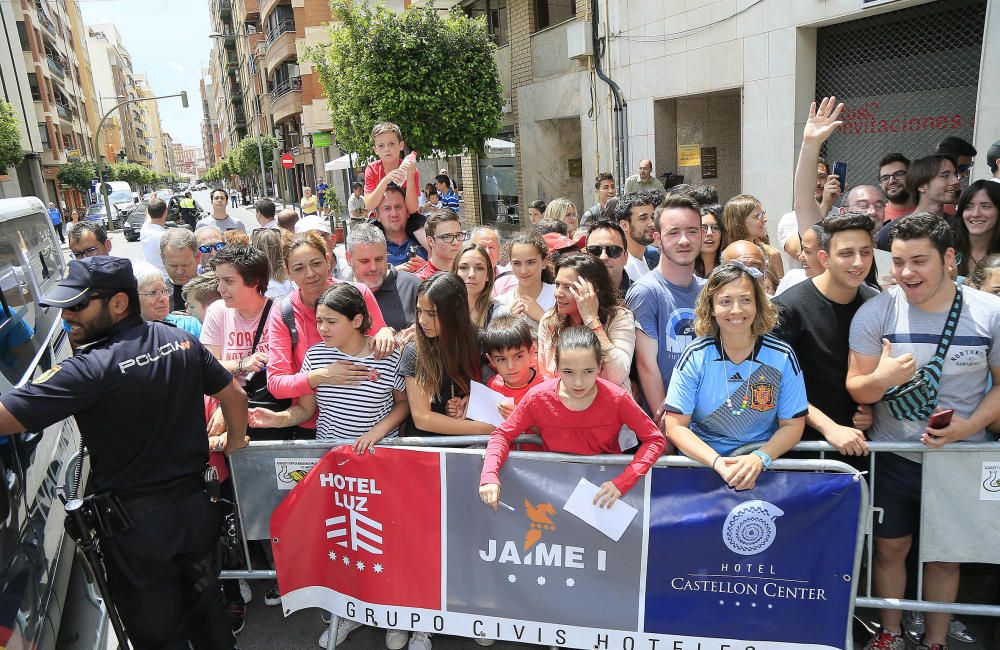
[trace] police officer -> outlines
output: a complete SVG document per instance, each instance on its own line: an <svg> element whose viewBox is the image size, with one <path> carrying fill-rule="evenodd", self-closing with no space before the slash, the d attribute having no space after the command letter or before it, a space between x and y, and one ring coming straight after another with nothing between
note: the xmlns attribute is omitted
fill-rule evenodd
<svg viewBox="0 0 1000 650"><path fill-rule="evenodd" d="M96 527L114 533L100 540L111 594L135 648L179 649L232 648L235 642L218 584L220 511L205 492L204 474L209 453L203 394L214 396L221 404L229 434L217 442L227 453L246 444L247 400L243 391L218 361L190 334L161 322L143 322L140 315L136 283L129 260L104 255L70 262L68 275L39 303L60 308L76 352L34 381L0 397L0 435L41 430L67 417L75 416L92 461L91 499L114 506L128 514Z"/></svg>
<svg viewBox="0 0 1000 650"><path fill-rule="evenodd" d="M186 191L183 199L179 200L179 209L182 220L194 231L197 220L197 212L195 202L190 191Z"/></svg>

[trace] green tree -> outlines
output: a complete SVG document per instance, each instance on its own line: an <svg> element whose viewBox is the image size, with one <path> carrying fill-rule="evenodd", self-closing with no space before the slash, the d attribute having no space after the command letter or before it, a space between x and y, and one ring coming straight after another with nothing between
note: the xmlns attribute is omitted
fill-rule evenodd
<svg viewBox="0 0 1000 650"><path fill-rule="evenodd" d="M57 177L61 185L70 187L82 193L88 192L91 187L92 180L97 178L96 165L92 161L80 161L70 162L60 167L57 173Z"/></svg>
<svg viewBox="0 0 1000 650"><path fill-rule="evenodd" d="M235 150L235 160L238 164L238 169L234 171L239 176L247 177L260 175L260 153L258 149L258 136L247 136L240 141ZM278 145L277 138L266 134L261 141L265 170L270 170L274 151Z"/></svg>
<svg viewBox="0 0 1000 650"><path fill-rule="evenodd" d="M306 56L316 65L327 96L334 130L340 149L364 153L371 150L370 132L373 125L386 120L400 125L407 144L424 155L434 150L451 156L467 150L483 153L485 140L496 135L501 127L502 87L494 57L496 48L487 31L485 18L471 19L458 7L443 16L430 6L412 7L399 14L379 4L330 0L334 19L328 28L329 42L312 47Z"/></svg>
<svg viewBox="0 0 1000 650"><path fill-rule="evenodd" d="M135 190L140 186L151 183L149 174L151 170L137 163L124 162L122 163L114 163L110 166L111 170L111 175L107 180L112 180L128 182Z"/></svg>
<svg viewBox="0 0 1000 650"><path fill-rule="evenodd" d="M13 107L7 102L0 98L0 172L5 171L7 167L15 166L21 163L24 157L24 153L20 145L20 133Z"/></svg>

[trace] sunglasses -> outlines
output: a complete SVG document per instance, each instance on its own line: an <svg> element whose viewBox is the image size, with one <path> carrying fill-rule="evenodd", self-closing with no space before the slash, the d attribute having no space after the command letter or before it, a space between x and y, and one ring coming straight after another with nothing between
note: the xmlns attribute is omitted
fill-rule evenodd
<svg viewBox="0 0 1000 650"><path fill-rule="evenodd" d="M206 245L199 246L199 251L204 254L212 253L210 252L214 251L218 251L225 247L225 242L218 242L218 243Z"/></svg>
<svg viewBox="0 0 1000 650"><path fill-rule="evenodd" d="M109 297L99 293L94 293L88 295L82 302L70 307L64 307L63 310L75 313L79 312L87 308L94 299L106 299Z"/></svg>
<svg viewBox="0 0 1000 650"><path fill-rule="evenodd" d="M611 259L618 259L623 255L624 251L623 247L616 245L589 245L585 247L586 252L596 257L600 257L602 253L606 253L607 257Z"/></svg>

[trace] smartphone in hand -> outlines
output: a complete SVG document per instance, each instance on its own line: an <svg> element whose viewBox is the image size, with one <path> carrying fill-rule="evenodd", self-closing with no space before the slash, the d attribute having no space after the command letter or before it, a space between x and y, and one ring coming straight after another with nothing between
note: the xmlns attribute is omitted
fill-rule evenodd
<svg viewBox="0 0 1000 650"><path fill-rule="evenodd" d="M842 193L846 191L847 169L847 163L841 161L833 162L832 173L838 177Z"/></svg>
<svg viewBox="0 0 1000 650"><path fill-rule="evenodd" d="M937 429L942 429L948 426L951 422L955 410L950 409L935 413L930 417L929 424L930 428Z"/></svg>

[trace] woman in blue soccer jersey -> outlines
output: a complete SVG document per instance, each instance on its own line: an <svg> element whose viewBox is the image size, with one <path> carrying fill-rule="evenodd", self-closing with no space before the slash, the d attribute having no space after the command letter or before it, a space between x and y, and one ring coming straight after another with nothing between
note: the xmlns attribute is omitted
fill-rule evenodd
<svg viewBox="0 0 1000 650"><path fill-rule="evenodd" d="M769 334L777 322L777 312L765 293L762 273L739 262L731 262L715 267L695 304L695 330L698 337L683 352L674 369L665 400L665 433L680 451L717 471L730 487L740 490L752 489L761 471L769 467L772 461L792 448L801 438L808 408L803 377L795 354L787 344ZM728 458L732 451L749 443L765 443L754 453Z"/></svg>

